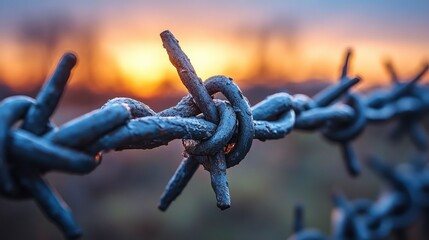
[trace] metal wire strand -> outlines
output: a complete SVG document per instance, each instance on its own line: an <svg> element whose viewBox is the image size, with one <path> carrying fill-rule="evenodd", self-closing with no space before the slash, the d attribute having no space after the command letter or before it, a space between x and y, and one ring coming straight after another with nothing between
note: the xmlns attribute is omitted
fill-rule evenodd
<svg viewBox="0 0 429 240"><path fill-rule="evenodd" d="M365 95L350 90L362 80L358 77L348 77L348 71L352 50L347 50L338 82L324 89L312 97L301 94L293 95L283 92L272 95L252 107L235 82L230 78L223 76L214 76L203 82L197 75L190 61L171 32L166 31L161 34L163 45L182 82L190 93L172 107L157 113L145 104L131 98L116 98L108 101L99 109L71 121L58 128L49 120L58 105L77 58L73 53L64 54L52 76L46 82L35 99L19 96L4 99L0 105L0 194L8 198L25 198L34 199L45 213L63 232L66 238L77 238L82 234L69 209L55 190L42 176L50 171L57 171L74 174L88 174L100 164L102 153L114 150L155 148L181 138L187 156L183 160L170 180L160 199L159 209L164 210L179 196L201 164L210 172L211 185L215 193L217 206L221 209L230 208L231 202L226 173L227 169L241 163L250 149L255 138L262 141L284 138L292 131L299 130L311 132L320 131L326 139L338 143L348 172L354 176L358 175L361 168L351 143L364 129L368 124L397 120L399 133L407 132L419 150L426 150L428 144L426 135L422 133L419 123L429 111L429 91L417 83L428 70L427 64L410 82L400 82L391 64L387 65L394 87L380 91L373 91ZM343 228L358 228L367 235L377 230L380 236L387 227L401 229L410 220L384 223L384 215L397 214L399 208L413 208L415 200L414 193L428 188L414 187L409 189L409 181L403 181L390 171L380 167L374 167L398 189L387 200L389 208L368 217L364 224L360 221L351 227L348 220L338 225ZM355 219L354 215L364 216L369 210L361 206L359 213L350 215L354 208L350 206L344 215L344 219ZM214 99L215 93L221 93L226 100ZM302 227L296 227L296 236L302 235ZM20 127L14 127L21 119L23 123ZM337 208L345 209L343 204ZM426 179L423 184L429 185Z"/></svg>
<svg viewBox="0 0 429 240"><path fill-rule="evenodd" d="M367 163L372 170L387 184L387 189L375 202L368 199L358 199L351 201L347 200L345 196L340 193L336 193L332 196L335 207L333 210L332 229L331 236L325 236L316 230L299 228L298 232L294 228L294 232L290 239L325 239L342 240L367 239L371 240L388 239L392 239L389 237L395 236L400 239L407 239L407 230L415 221L419 214L425 219L427 219L427 209L429 200L428 195L428 186L429 169L422 166L421 161L413 161L399 166L395 168L386 163L379 158L371 157ZM302 219L297 218L295 213L295 221L302 221ZM423 229L424 235L427 236L427 229ZM316 232L319 235L309 235Z"/></svg>

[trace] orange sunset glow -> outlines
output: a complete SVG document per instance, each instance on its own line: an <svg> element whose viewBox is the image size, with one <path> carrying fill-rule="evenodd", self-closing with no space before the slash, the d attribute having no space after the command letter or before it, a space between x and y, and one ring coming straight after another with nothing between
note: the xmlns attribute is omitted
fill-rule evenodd
<svg viewBox="0 0 429 240"><path fill-rule="evenodd" d="M363 77L363 86L386 84L389 79L382 62L391 59L401 77L407 79L417 72L429 55L429 32L423 30L429 18L420 8L429 5L423 3L405 7L394 1L388 6L370 1L348 6L329 0L322 6L305 9L310 5L321 5L314 1L303 3L299 1L284 2L276 1L261 3L242 1L232 3L221 1L217 3L184 1L182 5L173 7L165 3L132 2L127 5L112 0L110 5L88 4L84 1L79 4L42 4L35 6L32 2L18 1L14 3L2 3L0 49L0 80L6 85L16 90L31 88L40 83L64 51L72 50L79 55L79 64L74 72L71 87L84 87L96 91L109 91L113 89L141 97L148 97L164 94L166 90L183 91L180 81L162 45L158 34L167 28L174 33L190 59L199 76L204 79L217 74L231 76L242 88L254 84L280 85L316 79L333 81L337 79L340 62L347 47L354 48L351 72ZM404 11L413 11L414 15L400 23L396 17ZM332 13L329 6L334 4L342 11ZM21 14L11 14L10 8ZM360 9L371 9L371 11L360 11Z"/></svg>

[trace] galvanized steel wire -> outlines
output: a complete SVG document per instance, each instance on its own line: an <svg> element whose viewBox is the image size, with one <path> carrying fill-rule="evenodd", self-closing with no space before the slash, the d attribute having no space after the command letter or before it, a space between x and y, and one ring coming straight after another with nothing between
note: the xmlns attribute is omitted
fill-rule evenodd
<svg viewBox="0 0 429 240"><path fill-rule="evenodd" d="M160 200L159 209L164 211L178 197L200 165L210 172L211 184L216 196L217 206L221 209L230 208L230 195L227 182L226 169L237 165L243 160L250 149L255 138L262 141L284 138L293 130L320 131L327 140L337 143L341 150L347 172L356 177L362 169L350 143L364 130L366 124L394 120L398 121L397 134L407 133L420 150L426 150L429 143L418 122L429 112L429 90L417 84L428 69L427 64L412 81L399 82L392 67L388 65L394 84L393 88L372 92L366 95L349 90L359 82L360 78L347 76L351 51L347 51L339 81L311 97L301 94L293 95L283 92L272 95L252 107L232 79L224 76L214 76L203 82L197 75L192 65L175 38L168 30L160 34L163 44L182 82L190 92L177 105L157 113L145 104L131 98L116 98L108 101L102 108L75 119L59 127L55 126L49 119L57 107L77 57L71 53L64 54L52 76L46 82L35 99L23 96L15 96L4 99L0 104L0 189L3 197L15 199L28 198L34 200L51 220L61 229L67 238L77 238L82 234L69 208L43 176L47 172L56 171L74 174L88 174L99 165L102 153L112 150L137 149L150 149L165 145L176 139L182 139L186 156L169 182ZM394 194L390 210L369 219L371 223L391 218L392 209L402 204L415 208L421 206L408 196L412 193L426 191L425 187L408 191L408 183L404 183L393 173L377 161L372 161L375 169L388 178L398 190ZM358 228L350 222L368 211L370 205L365 205L365 211L358 211L348 205L343 198L337 196L336 201L344 213L345 223L339 223L341 231L352 232L353 236L336 233L336 239L382 239L385 235L375 237L369 233L362 238L355 230L343 230ZM308 239L298 237L307 232L297 227L295 238ZM358 226L366 231L376 231L368 225ZM226 100L214 99L215 93L221 93ZM411 176L413 184L421 180L417 176ZM427 170L418 170L422 175L427 176ZM390 226L389 231L396 228Z"/></svg>

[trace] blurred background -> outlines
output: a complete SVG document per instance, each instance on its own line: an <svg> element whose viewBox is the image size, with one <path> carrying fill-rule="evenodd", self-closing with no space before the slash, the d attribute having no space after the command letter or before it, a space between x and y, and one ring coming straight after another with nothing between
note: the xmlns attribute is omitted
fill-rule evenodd
<svg viewBox="0 0 429 240"><path fill-rule="evenodd" d="M395 0L327 1L251 1L247 0L227 1L117 1L111 0L83 1L58 1L0 0L0 99L17 93L34 96L63 53L67 51L75 51L80 58L62 102L53 119L59 125L98 107L109 99L118 96L132 97L144 102L157 111L176 104L186 93L162 45L158 34L167 29L175 35L202 79L218 74L232 77L253 105L269 94L281 91L311 95L337 80L346 47L354 48L350 72L364 78L358 89L362 91L388 86L389 77L382 63L392 60L401 79L409 81L429 58L429 2L423 0L410 2ZM102 165L88 176L71 176L52 173L47 176L58 189L72 209L85 234L83 239L285 239L291 234L292 209L296 202L304 205L307 226L321 229L325 233L330 233L331 191L342 190L350 199L365 197L375 200L383 184L366 168L358 179L349 178L342 163L338 147L327 142L318 134L294 132L285 139L265 142L255 141L251 150L242 164L228 171L229 182L232 198L232 208L221 212L217 208L208 173L200 169L182 194L164 214L155 208L164 187L181 161L183 148L180 141L175 141L166 146L152 150L137 150L109 153L104 157ZM59 239L62 235L43 215L32 201L15 202L0 198L0 234L6 239ZM393 163L405 162L418 153L407 138L393 143L388 137L394 123L368 127L364 133L354 144L360 159L374 153ZM429 78L427 74L422 82L428 83Z"/></svg>

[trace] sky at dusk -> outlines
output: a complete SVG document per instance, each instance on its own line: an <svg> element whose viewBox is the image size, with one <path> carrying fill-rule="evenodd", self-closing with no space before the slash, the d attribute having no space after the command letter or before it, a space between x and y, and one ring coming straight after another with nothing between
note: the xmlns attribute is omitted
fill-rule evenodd
<svg viewBox="0 0 429 240"><path fill-rule="evenodd" d="M10 1L0 0L0 80L17 89L28 87L40 81L52 68L63 52L70 50L79 54L79 64L74 73L72 84L103 90L118 86L125 91L142 96L150 96L158 93L163 86L179 86L180 82L162 46L159 33L167 29L175 35L202 79L218 74L231 76L243 86L267 81L273 84L283 84L287 81L303 81L311 79L325 79L334 81L338 76L340 62L347 47L353 47L352 73L362 76L365 85L382 84L389 81L382 62L392 59L400 76L406 79L412 77L429 57L429 1L398 1L394 0L372 1L368 0L358 1L251 1L247 0L229 1L115 1L111 0L97 1L48 1L38 2L26 0Z"/></svg>

